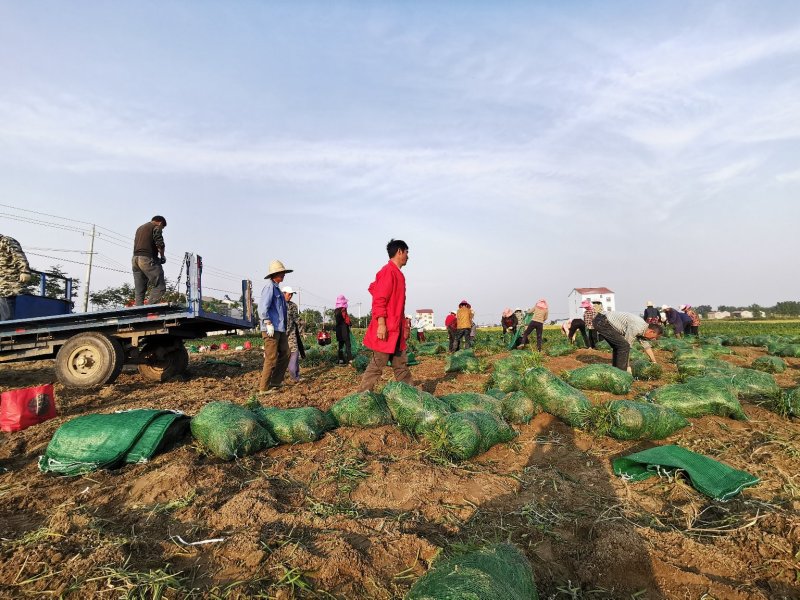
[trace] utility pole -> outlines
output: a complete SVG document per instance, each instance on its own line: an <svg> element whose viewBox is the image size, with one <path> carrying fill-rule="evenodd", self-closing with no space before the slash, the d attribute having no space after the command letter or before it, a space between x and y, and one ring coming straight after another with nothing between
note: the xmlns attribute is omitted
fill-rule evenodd
<svg viewBox="0 0 800 600"><path fill-rule="evenodd" d="M361 302L357 302L358 310L358 314L359 326L361 326L361 307L362 303Z"/></svg>
<svg viewBox="0 0 800 600"><path fill-rule="evenodd" d="M83 311L88 313L88 308L90 288L91 273L93 258L93 250L96 232L96 227L93 223L91 235L90 243L85 281L84 299L83 306Z"/></svg>

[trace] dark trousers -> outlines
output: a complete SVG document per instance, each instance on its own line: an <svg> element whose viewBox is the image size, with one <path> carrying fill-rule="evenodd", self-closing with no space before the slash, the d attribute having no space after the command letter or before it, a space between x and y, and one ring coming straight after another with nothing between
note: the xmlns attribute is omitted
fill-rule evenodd
<svg viewBox="0 0 800 600"><path fill-rule="evenodd" d="M0 297L0 321L11 320L15 318L15 306L16 296L9 296L7 297Z"/></svg>
<svg viewBox="0 0 800 600"><path fill-rule="evenodd" d="M590 348L594 349L596 346L598 342L597 336L597 332L592 328L593 329L588 329L589 345Z"/></svg>
<svg viewBox="0 0 800 600"><path fill-rule="evenodd" d="M605 340L612 347L612 365L617 368L627 372L631 347L630 344L621 333L614 328L603 315L597 315L594 320L593 325L598 334L602 335Z"/></svg>
<svg viewBox="0 0 800 600"><path fill-rule="evenodd" d="M528 338L532 331L536 328L537 336L537 351L541 351L542 346L543 326L543 322L531 321L528 325L523 334L521 342L523 345L528 343Z"/></svg>
<svg viewBox="0 0 800 600"><path fill-rule="evenodd" d="M687 333L690 335L699 336L699 326L698 326L691 325L687 326Z"/></svg>
<svg viewBox="0 0 800 600"><path fill-rule="evenodd" d="M471 348L470 337L470 328L457 329L455 344L455 349L456 351L460 350L461 346L461 340L464 339L464 345L465 349Z"/></svg>
<svg viewBox="0 0 800 600"><path fill-rule="evenodd" d="M275 331L273 337L268 337L266 333L262 332L262 336L264 344L264 362L259 383L259 391L263 391L273 387L279 387L282 383L290 360L290 356L287 333Z"/></svg>
<svg viewBox="0 0 800 600"><path fill-rule="evenodd" d="M568 337L570 342L574 342L574 337L577 331L580 331L586 347L592 347L587 337L585 324L582 319L573 319L571 322L570 327L568 331Z"/></svg>
<svg viewBox="0 0 800 600"><path fill-rule="evenodd" d="M417 332L417 341L420 342L424 342L426 341L425 334L423 329L418 329Z"/></svg>
<svg viewBox="0 0 800 600"><path fill-rule="evenodd" d="M449 341L448 349L451 353L454 349L455 345L456 334L456 330L449 328L447 329Z"/></svg>
<svg viewBox="0 0 800 600"><path fill-rule="evenodd" d="M351 343L349 335L344 338L339 338L337 335L338 349L338 364L348 364L352 360L352 356Z"/></svg>
<svg viewBox="0 0 800 600"><path fill-rule="evenodd" d="M152 288L148 300L148 304L159 304L166 291L166 285L163 268L161 264L151 257L132 256L132 268L134 280L135 296L135 305L140 306L144 304L144 298L149 283Z"/></svg>

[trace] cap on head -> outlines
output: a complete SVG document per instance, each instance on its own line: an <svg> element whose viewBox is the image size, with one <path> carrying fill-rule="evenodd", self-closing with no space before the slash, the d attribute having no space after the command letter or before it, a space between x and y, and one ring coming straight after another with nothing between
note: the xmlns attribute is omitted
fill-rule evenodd
<svg viewBox="0 0 800 600"><path fill-rule="evenodd" d="M289 294L291 295L295 293L293 289L289 286L286 286L282 288L282 292L285 294Z"/></svg>
<svg viewBox="0 0 800 600"><path fill-rule="evenodd" d="M291 269L287 269L281 261L277 260L270 261L270 263L268 272L264 278L267 279L273 276L284 273L290 273L294 271Z"/></svg>
<svg viewBox="0 0 800 600"><path fill-rule="evenodd" d="M652 300L648 300L646 306L649 307L653 307L653 302Z"/></svg>
<svg viewBox="0 0 800 600"><path fill-rule="evenodd" d="M661 309L662 311L666 311L670 309L671 308L667 305L662 305Z"/></svg>

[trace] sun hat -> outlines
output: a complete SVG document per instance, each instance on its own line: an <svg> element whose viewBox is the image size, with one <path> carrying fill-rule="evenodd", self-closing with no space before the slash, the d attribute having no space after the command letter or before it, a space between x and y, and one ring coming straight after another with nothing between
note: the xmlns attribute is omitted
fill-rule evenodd
<svg viewBox="0 0 800 600"><path fill-rule="evenodd" d="M459 307L461 306L465 306L469 307L470 305L466 299L461 299L463 300L459 303Z"/></svg>
<svg viewBox="0 0 800 600"><path fill-rule="evenodd" d="M536 308L545 309L549 308L545 299L539 299L536 304Z"/></svg>
<svg viewBox="0 0 800 600"><path fill-rule="evenodd" d="M295 293L293 289L289 286L284 286L281 291L285 294L293 294Z"/></svg>
<svg viewBox="0 0 800 600"><path fill-rule="evenodd" d="M666 311L670 309L671 308L667 305L662 305L661 309L662 311Z"/></svg>
<svg viewBox="0 0 800 600"><path fill-rule="evenodd" d="M277 260L274 260L270 262L268 273L263 279L266 279L278 274L283 273L290 273L294 271L291 269L287 269L281 261Z"/></svg>
<svg viewBox="0 0 800 600"><path fill-rule="evenodd" d="M583 300L580 305L581 308L591 308L591 303L588 301L590 300Z"/></svg>
<svg viewBox="0 0 800 600"><path fill-rule="evenodd" d="M686 309L690 307L690 305L684 304L679 306L681 311L685 311Z"/></svg>
<svg viewBox="0 0 800 600"><path fill-rule="evenodd" d="M505 308L502 314L502 317L509 317L513 314L510 308Z"/></svg>
<svg viewBox="0 0 800 600"><path fill-rule="evenodd" d="M646 307L653 307L653 302L652 300L648 300L646 305L648 306Z"/></svg>
<svg viewBox="0 0 800 600"><path fill-rule="evenodd" d="M347 298L343 295L338 295L336 301L335 308L347 308L348 306L348 302Z"/></svg>

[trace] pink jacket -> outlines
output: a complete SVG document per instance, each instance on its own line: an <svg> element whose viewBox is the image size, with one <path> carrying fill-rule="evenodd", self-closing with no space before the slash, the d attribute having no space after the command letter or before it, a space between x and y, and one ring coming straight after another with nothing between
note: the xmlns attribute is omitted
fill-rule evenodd
<svg viewBox="0 0 800 600"><path fill-rule="evenodd" d="M372 297L372 316L363 341L364 345L374 351L392 354L398 347L398 336L400 340L399 350L406 350L405 313L405 278L400 269L390 260L376 275L375 281L371 283L368 289ZM385 317L387 330L387 340L381 340L377 339L378 317Z"/></svg>

